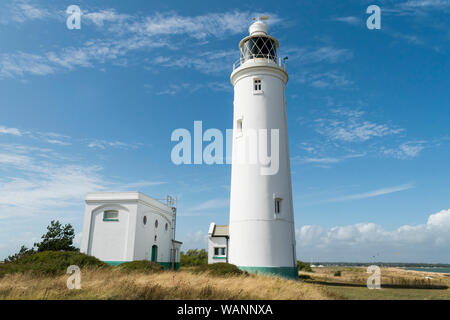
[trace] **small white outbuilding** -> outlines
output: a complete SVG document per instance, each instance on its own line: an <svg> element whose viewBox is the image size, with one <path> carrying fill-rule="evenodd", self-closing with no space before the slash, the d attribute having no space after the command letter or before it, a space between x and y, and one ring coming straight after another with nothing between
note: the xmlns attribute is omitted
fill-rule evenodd
<svg viewBox="0 0 450 320"><path fill-rule="evenodd" d="M228 225L216 225L213 221L210 225L208 233L208 264L216 263L221 262L228 262L228 252L229 232Z"/></svg>
<svg viewBox="0 0 450 320"><path fill-rule="evenodd" d="M166 204L139 192L102 192L98 193L87 193L86 201L81 252L93 256L114 266L124 262L139 260L147 260L157 262L167 268L179 269L181 242L175 240L176 210L173 198L167 197Z"/></svg>

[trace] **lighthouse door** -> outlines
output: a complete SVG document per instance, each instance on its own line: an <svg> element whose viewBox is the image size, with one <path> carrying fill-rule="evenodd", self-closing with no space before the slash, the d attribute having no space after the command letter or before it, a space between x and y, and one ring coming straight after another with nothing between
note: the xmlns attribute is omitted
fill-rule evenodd
<svg viewBox="0 0 450 320"><path fill-rule="evenodd" d="M157 253L158 247L155 245L153 245L152 248L151 261L156 262L157 260Z"/></svg>

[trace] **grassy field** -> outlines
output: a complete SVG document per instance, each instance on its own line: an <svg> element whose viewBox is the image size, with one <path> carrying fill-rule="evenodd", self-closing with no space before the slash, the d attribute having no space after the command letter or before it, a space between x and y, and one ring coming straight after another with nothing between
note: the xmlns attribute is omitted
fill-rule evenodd
<svg viewBox="0 0 450 320"><path fill-rule="evenodd" d="M150 273L139 271L124 272L116 269L87 268L82 270L81 290L67 290L66 285L67 275L61 276L43 275L39 276L19 273L6 275L0 279L0 299L293 299L297 300L314 299L450 299L450 289L433 289L383 288L379 290L369 290L366 286L367 274L364 268L353 267L349 268L328 267L326 268L314 268L314 272L301 272L302 276L310 279L297 281L259 275L215 276L204 273L195 274L186 269L177 272L169 271ZM428 276L433 278L425 283L438 286L446 285L450 286L450 277L442 274L408 271L392 268L382 268L382 284L388 284L394 286L412 286L423 282L424 277ZM341 276L334 276L336 271L341 271Z"/></svg>
<svg viewBox="0 0 450 320"><path fill-rule="evenodd" d="M331 293L338 299L363 300L432 300L441 299L450 300L450 275L427 272L410 271L396 268L381 268L381 289L373 290L369 290L366 285L368 275L365 267L326 267L324 268L314 268L312 273L308 272L300 272L302 276L310 277L307 282L321 287L329 293ZM341 276L333 275L340 270ZM447 287L447 289L440 289L443 287Z"/></svg>

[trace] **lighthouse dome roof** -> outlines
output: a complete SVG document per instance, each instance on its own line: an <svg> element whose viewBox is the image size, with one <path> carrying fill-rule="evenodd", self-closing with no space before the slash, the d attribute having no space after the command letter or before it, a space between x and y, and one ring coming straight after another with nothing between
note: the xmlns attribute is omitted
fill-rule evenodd
<svg viewBox="0 0 450 320"><path fill-rule="evenodd" d="M269 29L267 25L261 21L255 21L249 28L249 32L251 36L262 35L267 35Z"/></svg>

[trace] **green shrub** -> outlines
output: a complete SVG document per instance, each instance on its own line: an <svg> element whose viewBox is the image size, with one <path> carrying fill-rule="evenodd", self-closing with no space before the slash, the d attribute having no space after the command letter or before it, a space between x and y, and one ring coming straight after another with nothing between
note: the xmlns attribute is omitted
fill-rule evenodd
<svg viewBox="0 0 450 320"><path fill-rule="evenodd" d="M42 274L61 275L67 273L67 268L71 265L75 265L81 268L86 267L108 267L108 265L94 257L75 251L42 251L44 252L39 252L29 255L23 257L14 262L8 262L0 265L0 276L10 273L22 272L20 273L30 272L34 274Z"/></svg>
<svg viewBox="0 0 450 320"><path fill-rule="evenodd" d="M297 261L298 271L313 272L312 268L311 268L310 264L305 263L299 260Z"/></svg>
<svg viewBox="0 0 450 320"><path fill-rule="evenodd" d="M4 262L7 263L12 262L16 262L20 259L24 257L32 254L36 252L33 248L29 249L25 246L22 245L22 246L19 251L15 254L7 257Z"/></svg>
<svg viewBox="0 0 450 320"><path fill-rule="evenodd" d="M136 271L155 272L160 272L164 270L164 267L158 263L145 260L141 260L139 261L133 261L124 263L117 266L118 269L126 271Z"/></svg>
<svg viewBox="0 0 450 320"><path fill-rule="evenodd" d="M236 265L235 265L227 263L215 263L213 264L207 264L198 266L194 269L193 270L194 273L199 273L203 272L211 274L209 275L220 276L238 275L249 274L245 271L240 270Z"/></svg>
<svg viewBox="0 0 450 320"><path fill-rule="evenodd" d="M206 265L208 262L208 254L206 250L204 249L199 250L197 249L191 249L186 252L181 251L180 256L180 266L185 267L189 267L202 265Z"/></svg>
<svg viewBox="0 0 450 320"><path fill-rule="evenodd" d="M341 271L336 271L334 274L335 277L340 277L341 275Z"/></svg>

